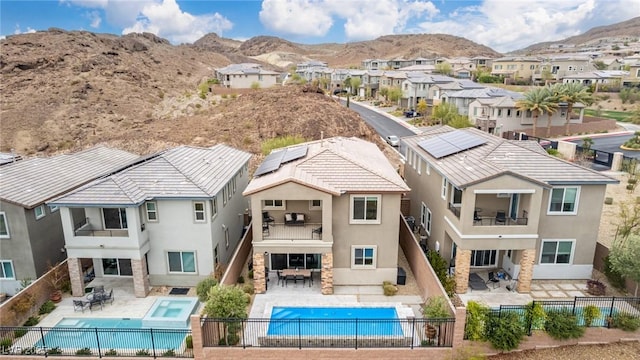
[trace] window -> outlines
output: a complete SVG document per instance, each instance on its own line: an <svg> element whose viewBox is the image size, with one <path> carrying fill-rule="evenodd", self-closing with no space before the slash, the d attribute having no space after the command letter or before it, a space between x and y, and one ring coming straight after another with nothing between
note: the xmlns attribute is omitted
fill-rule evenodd
<svg viewBox="0 0 640 360"><path fill-rule="evenodd" d="M428 235L431 235L432 215L432 211L428 208L426 206L423 210L424 212L423 216L424 218L424 222L423 226L425 230Z"/></svg>
<svg viewBox="0 0 640 360"><path fill-rule="evenodd" d="M322 201L320 200L310 200L309 203L309 210L318 210L322 209Z"/></svg>
<svg viewBox="0 0 640 360"><path fill-rule="evenodd" d="M262 206L266 209L280 209L284 210L285 208L285 202L282 200L264 200L264 206Z"/></svg>
<svg viewBox="0 0 640 360"><path fill-rule="evenodd" d="M447 184L448 186L447 180L444 176L442 179L441 197L446 200L447 194Z"/></svg>
<svg viewBox="0 0 640 360"><path fill-rule="evenodd" d="M0 238L10 238L9 226L7 220L6 214L4 212L0 212Z"/></svg>
<svg viewBox="0 0 640 360"><path fill-rule="evenodd" d="M212 199L212 218L214 218L217 214L217 196L214 196Z"/></svg>
<svg viewBox="0 0 640 360"><path fill-rule="evenodd" d="M127 229L127 225L126 210L125 208L103 208L103 213L105 229Z"/></svg>
<svg viewBox="0 0 640 360"><path fill-rule="evenodd" d="M218 245L216 245L216 247L214 249L214 269L218 269L217 268L219 262L219 258Z"/></svg>
<svg viewBox="0 0 640 360"><path fill-rule="evenodd" d="M53 213L59 210L59 207L54 205L51 205L50 208L50 212Z"/></svg>
<svg viewBox="0 0 640 360"><path fill-rule="evenodd" d="M0 260L0 279L15 279L14 269L13 268L12 261L10 260Z"/></svg>
<svg viewBox="0 0 640 360"><path fill-rule="evenodd" d="M530 70L534 70L535 69L535 65L530 65Z"/></svg>
<svg viewBox="0 0 640 360"><path fill-rule="evenodd" d="M205 214L205 206L204 202L195 202L193 203L194 207L194 218L196 222L204 222L206 221Z"/></svg>
<svg viewBox="0 0 640 360"><path fill-rule="evenodd" d="M195 253L193 252L168 252L169 273L196 273Z"/></svg>
<svg viewBox="0 0 640 360"><path fill-rule="evenodd" d="M462 195L462 191L456 187L454 186L452 187L451 204L455 207L461 207Z"/></svg>
<svg viewBox="0 0 640 360"><path fill-rule="evenodd" d="M540 260L540 264L568 264L572 263L572 258L573 240L566 241L542 241L542 248Z"/></svg>
<svg viewBox="0 0 640 360"><path fill-rule="evenodd" d="M131 262L131 259L105 258L102 259L103 271L103 275L124 276L132 276L133 274Z"/></svg>
<svg viewBox="0 0 640 360"><path fill-rule="evenodd" d="M516 117L520 117L521 115L521 110L516 110Z"/></svg>
<svg viewBox="0 0 640 360"><path fill-rule="evenodd" d="M497 116L500 117L502 116L502 109L497 109Z"/></svg>
<svg viewBox="0 0 640 360"><path fill-rule="evenodd" d="M148 222L158 222L157 203L155 202L146 202L145 205L147 217Z"/></svg>
<svg viewBox="0 0 640 360"><path fill-rule="evenodd" d="M233 194L235 194L237 189L237 182L236 177L235 175L232 179L232 188Z"/></svg>
<svg viewBox="0 0 640 360"><path fill-rule="evenodd" d="M36 220L44 217L46 214L44 205L41 205L34 208L34 212Z"/></svg>
<svg viewBox="0 0 640 360"><path fill-rule="evenodd" d="M507 117L511 117L512 115L512 111L511 109L507 109L507 113L506 115Z"/></svg>
<svg viewBox="0 0 640 360"><path fill-rule="evenodd" d="M556 188L552 189L550 198L549 213L564 214L577 214L577 207L579 192L579 187L566 187L564 188Z"/></svg>
<svg viewBox="0 0 640 360"><path fill-rule="evenodd" d="M232 197L233 192L232 191L232 183L230 182L226 184L227 199L230 200Z"/></svg>
<svg viewBox="0 0 640 360"><path fill-rule="evenodd" d="M424 228L426 229L427 217L427 213L428 209L425 203L421 203L421 210L420 225Z"/></svg>
<svg viewBox="0 0 640 360"><path fill-rule="evenodd" d="M223 202L223 206L226 205L227 201L227 188L225 187L223 187L222 194Z"/></svg>
<svg viewBox="0 0 640 360"><path fill-rule="evenodd" d="M376 258L375 260L376 252L376 246L352 246L352 268L376 268Z"/></svg>
<svg viewBox="0 0 640 360"><path fill-rule="evenodd" d="M381 197L378 195L352 195L351 200L351 219L350 223L373 223L380 224L380 210L381 208L380 203Z"/></svg>

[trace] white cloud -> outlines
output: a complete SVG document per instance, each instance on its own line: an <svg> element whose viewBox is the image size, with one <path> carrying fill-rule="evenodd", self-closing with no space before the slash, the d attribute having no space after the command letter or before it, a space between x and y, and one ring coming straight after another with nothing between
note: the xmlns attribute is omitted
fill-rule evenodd
<svg viewBox="0 0 640 360"><path fill-rule="evenodd" d="M459 8L449 14L447 19L434 22L424 22L419 25L423 32L434 33L446 33L461 36L482 44L489 46L498 51L505 52L522 48L538 42L554 41L582 33L595 26L610 24L628 19L638 14L619 10L624 9L638 9L638 0L545 0L529 1L485 0L482 4L476 7Z"/></svg>
<svg viewBox="0 0 640 360"><path fill-rule="evenodd" d="M14 31L14 35L30 33L35 33L36 31L36 30L30 27L26 27L28 28L24 31L22 31L20 25L18 24L16 24Z"/></svg>
<svg viewBox="0 0 640 360"><path fill-rule="evenodd" d="M326 35L334 24L334 18L344 19L344 29L346 37L350 40L356 40L371 39L382 35L405 32L407 24L412 18L419 18L428 19L437 14L438 10L431 1L416 0L412 1L406 0L349 1L335 0L263 0L260 19L264 26L271 30L286 34L318 37Z"/></svg>
<svg viewBox="0 0 640 360"><path fill-rule="evenodd" d="M89 18L91 22L90 25L93 28L99 28L101 24L102 20L102 19L99 12L95 10L91 11L86 14L87 18Z"/></svg>

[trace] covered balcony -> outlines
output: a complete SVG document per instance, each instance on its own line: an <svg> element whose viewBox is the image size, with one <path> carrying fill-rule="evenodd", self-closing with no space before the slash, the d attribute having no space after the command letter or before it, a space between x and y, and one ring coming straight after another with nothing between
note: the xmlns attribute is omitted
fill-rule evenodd
<svg viewBox="0 0 640 360"><path fill-rule="evenodd" d="M265 201L261 209L262 237L263 241L279 240L298 241L323 240L323 234L330 230L330 223L323 227L323 218L329 214L323 212L323 203L318 200L288 200L281 202L277 201L273 203L269 201Z"/></svg>
<svg viewBox="0 0 640 360"><path fill-rule="evenodd" d="M529 223L529 216L530 206L532 199L532 194L526 193L493 193L475 194L474 208L463 202L463 196L462 191L453 186L450 186L451 194L448 204L448 210L459 220L461 220L461 215L464 215L462 220L466 223L472 219L473 226L527 226ZM473 217L470 216L472 211Z"/></svg>

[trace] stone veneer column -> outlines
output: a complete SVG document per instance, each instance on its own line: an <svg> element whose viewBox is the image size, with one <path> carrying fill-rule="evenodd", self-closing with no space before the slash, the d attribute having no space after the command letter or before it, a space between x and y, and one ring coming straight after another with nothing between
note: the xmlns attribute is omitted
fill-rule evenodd
<svg viewBox="0 0 640 360"><path fill-rule="evenodd" d="M84 278L82 270L81 259L79 258L68 258L67 261L68 270L71 284L72 295L78 297L84 296Z"/></svg>
<svg viewBox="0 0 640 360"><path fill-rule="evenodd" d="M326 253L322 254L322 258L321 263L322 263L321 276L321 293L324 295L329 295L333 294L333 257L332 253Z"/></svg>
<svg viewBox="0 0 640 360"><path fill-rule="evenodd" d="M469 273L471 257L471 250L465 250L458 247L456 251L455 266L456 293L466 293L468 286Z"/></svg>
<svg viewBox="0 0 640 360"><path fill-rule="evenodd" d="M146 297L150 290L149 279L146 273L146 262L144 258L137 260L132 259L131 263L133 275L134 295L137 297L142 298Z"/></svg>
<svg viewBox="0 0 640 360"><path fill-rule="evenodd" d="M261 294L266 292L265 264L265 255L261 253L254 253L253 258L254 290L256 294Z"/></svg>
<svg viewBox="0 0 640 360"><path fill-rule="evenodd" d="M533 267L535 262L536 254L536 249L526 249L522 250L522 254L520 262L520 269L518 279L517 291L521 293L527 293L531 291L531 284L533 272Z"/></svg>

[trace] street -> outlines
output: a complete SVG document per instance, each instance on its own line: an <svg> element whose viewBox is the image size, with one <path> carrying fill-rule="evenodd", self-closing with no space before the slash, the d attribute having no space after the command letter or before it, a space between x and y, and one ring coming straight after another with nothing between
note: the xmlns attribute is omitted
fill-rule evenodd
<svg viewBox="0 0 640 360"><path fill-rule="evenodd" d="M640 151L635 151L623 150L619 146L629 139L633 137L633 135L612 135L610 136L604 136L592 137L593 143L591 147L593 149L612 153L617 152L622 152L625 156L635 158L640 158ZM569 141L581 146L584 140L581 139L576 139Z"/></svg>

